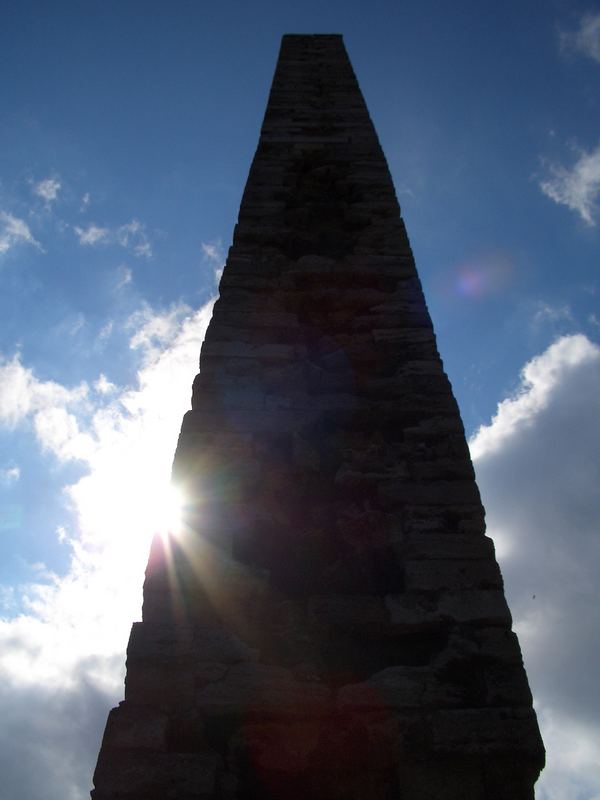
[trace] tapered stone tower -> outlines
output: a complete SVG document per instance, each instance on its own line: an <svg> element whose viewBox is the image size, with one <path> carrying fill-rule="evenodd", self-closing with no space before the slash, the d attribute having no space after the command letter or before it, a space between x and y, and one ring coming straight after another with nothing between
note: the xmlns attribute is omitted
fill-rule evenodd
<svg viewBox="0 0 600 800"><path fill-rule="evenodd" d="M544 761L543 747L491 540L484 535L484 516L458 410L443 368L387 165L340 36L284 36L258 147L250 172L192 396L192 409L184 418L172 475L188 499L184 533L154 542L144 585L143 621L134 624L128 649L125 701L110 714L95 775L95 800L527 800Z"/></svg>

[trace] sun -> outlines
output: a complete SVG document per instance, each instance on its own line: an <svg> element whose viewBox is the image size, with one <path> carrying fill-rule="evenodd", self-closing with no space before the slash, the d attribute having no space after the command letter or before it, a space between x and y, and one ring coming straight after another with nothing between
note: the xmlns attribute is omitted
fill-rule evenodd
<svg viewBox="0 0 600 800"><path fill-rule="evenodd" d="M164 537L173 536L178 537L182 534L183 520L183 506L184 500L182 492L173 485L168 485L156 500L155 507L156 518L155 525L157 533Z"/></svg>

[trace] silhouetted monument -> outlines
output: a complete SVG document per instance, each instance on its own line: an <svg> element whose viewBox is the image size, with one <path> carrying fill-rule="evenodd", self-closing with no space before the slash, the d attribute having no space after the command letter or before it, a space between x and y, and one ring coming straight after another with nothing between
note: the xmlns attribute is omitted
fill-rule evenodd
<svg viewBox="0 0 600 800"><path fill-rule="evenodd" d="M188 503L185 533L153 544L144 587L143 621L134 624L128 648L125 702L110 713L95 775L94 800L530 800L545 755L491 540L484 535L484 515L456 402L443 368L386 162L340 36L285 36L260 137L193 388L192 410L185 415L173 467L174 481L184 489Z"/></svg>

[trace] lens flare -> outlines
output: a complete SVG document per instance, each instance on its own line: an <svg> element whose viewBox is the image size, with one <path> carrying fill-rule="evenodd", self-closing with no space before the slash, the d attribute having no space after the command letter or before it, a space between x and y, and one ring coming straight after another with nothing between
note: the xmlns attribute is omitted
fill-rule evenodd
<svg viewBox="0 0 600 800"><path fill-rule="evenodd" d="M467 262L456 266L449 272L447 288L456 297L471 300L480 300L497 295L503 291L511 281L513 270L512 260L506 254L492 253L485 253L472 258Z"/></svg>
<svg viewBox="0 0 600 800"><path fill-rule="evenodd" d="M180 490L170 484L161 496L157 499L156 509L157 517L156 521L157 531L164 537L171 535L176 537L181 535L183 522L182 519L184 498Z"/></svg>
<svg viewBox="0 0 600 800"><path fill-rule="evenodd" d="M489 277L483 270L479 270L472 268L464 268L459 271L456 284L459 294L470 297L480 297L486 294L489 286Z"/></svg>

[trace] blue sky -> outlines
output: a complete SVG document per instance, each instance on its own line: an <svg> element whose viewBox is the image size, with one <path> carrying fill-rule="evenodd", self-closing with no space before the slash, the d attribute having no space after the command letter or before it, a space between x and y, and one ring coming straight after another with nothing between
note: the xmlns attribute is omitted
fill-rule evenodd
<svg viewBox="0 0 600 800"><path fill-rule="evenodd" d="M548 767L537 788L542 800L597 800L600 796L600 706L596 684L600 635L598 616L600 398L600 4L592 2L386 2L198 2L34 2L4 3L0 39L0 708L0 800L73 800L86 796L108 708L121 698L125 646L130 625L140 614L141 586L148 545L160 515L181 416L188 406L191 382L257 137L283 32L342 32L390 166L445 363L460 404L548 749Z"/></svg>

